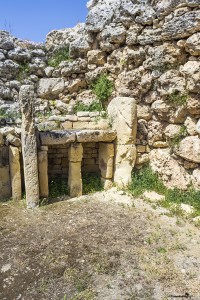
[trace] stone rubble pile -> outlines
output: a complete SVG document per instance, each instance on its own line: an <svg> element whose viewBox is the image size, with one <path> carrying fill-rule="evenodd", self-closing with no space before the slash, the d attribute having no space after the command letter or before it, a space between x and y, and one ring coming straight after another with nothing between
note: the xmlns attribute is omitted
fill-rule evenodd
<svg viewBox="0 0 200 300"><path fill-rule="evenodd" d="M41 131L64 130L106 130L113 129L117 131L115 163L120 162L121 157L125 157L129 168L133 167L140 168L149 162L153 170L157 171L167 187L178 187L184 190L188 188L192 182L196 188L200 188L200 29L200 0L194 0L90 0L87 5L89 10L86 22L78 25L71 29L54 30L47 35L45 47L41 45L35 45L18 40L5 31L0 31L0 146L10 145L16 147L20 147L20 134L21 119L19 105L19 91L21 86L25 84L33 85L36 96L34 102L37 128ZM98 111L76 111L75 107L77 103L88 105L98 100L93 92L92 85L101 74L105 74L113 84L113 91L108 100L108 119L101 118L106 114ZM52 66L49 62L49 58L60 49L67 49L70 58L61 62L56 66ZM129 109L137 103L137 122L134 112ZM119 175L115 174L117 178L126 177L123 170L119 170ZM123 101L123 111L119 108Z"/></svg>

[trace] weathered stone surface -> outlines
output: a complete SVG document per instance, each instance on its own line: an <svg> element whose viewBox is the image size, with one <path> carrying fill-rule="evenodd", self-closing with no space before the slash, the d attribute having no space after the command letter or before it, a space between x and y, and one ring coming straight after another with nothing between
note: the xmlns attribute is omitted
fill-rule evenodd
<svg viewBox="0 0 200 300"><path fill-rule="evenodd" d="M196 190L197 188L199 191L200 187L200 169L198 168L194 170L192 174L192 183Z"/></svg>
<svg viewBox="0 0 200 300"><path fill-rule="evenodd" d="M189 136L183 139L175 150L176 154L185 159L196 163L200 163L200 140L198 136Z"/></svg>
<svg viewBox="0 0 200 300"><path fill-rule="evenodd" d="M189 35L199 31L200 27L200 11L190 11L182 15L175 17L171 20L170 21L165 23L163 27L162 36L163 39L171 39L184 38L189 36Z"/></svg>
<svg viewBox="0 0 200 300"><path fill-rule="evenodd" d="M188 112L193 115L200 115L200 102L198 94L197 95L195 94L191 94L188 98L186 105L187 107Z"/></svg>
<svg viewBox="0 0 200 300"><path fill-rule="evenodd" d="M180 133L181 127L180 125L170 124L165 128L164 133L166 137L171 139L175 137Z"/></svg>
<svg viewBox="0 0 200 300"><path fill-rule="evenodd" d="M61 68L61 74L66 77L70 76L70 75L78 73L79 74L85 73L87 69L87 61L85 59L77 58L77 59L73 61L63 62L60 64Z"/></svg>
<svg viewBox="0 0 200 300"><path fill-rule="evenodd" d="M20 158L20 153L18 148L10 146L9 149L9 157L10 171L10 175L12 191L12 199L15 200L21 200L22 198L22 186L21 177Z"/></svg>
<svg viewBox="0 0 200 300"><path fill-rule="evenodd" d="M128 185L131 181L131 175L136 159L136 149L135 145L122 145L118 144L115 150L116 151L115 166L114 178L114 182L116 182L119 187L123 187Z"/></svg>
<svg viewBox="0 0 200 300"><path fill-rule="evenodd" d="M198 93L200 88L200 61L189 61L180 69L182 74L184 74L186 79L186 86L187 90L194 93Z"/></svg>
<svg viewBox="0 0 200 300"><path fill-rule="evenodd" d="M145 105L141 104L143 105L137 105L137 117L138 119L142 119L147 120L147 121L151 119L152 115L151 111L149 106Z"/></svg>
<svg viewBox="0 0 200 300"><path fill-rule="evenodd" d="M48 177L48 156L47 151L40 151L42 150L38 151L38 167L39 185L39 189L40 197L42 197L47 198L49 194Z"/></svg>
<svg viewBox="0 0 200 300"><path fill-rule="evenodd" d="M10 173L9 175L9 166L0 166L0 199L3 200L10 198L12 193L11 192Z"/></svg>
<svg viewBox="0 0 200 300"><path fill-rule="evenodd" d="M6 137L6 141L8 145L9 144L13 146L20 147L21 145L21 140L12 134L9 133Z"/></svg>
<svg viewBox="0 0 200 300"><path fill-rule="evenodd" d="M136 102L134 98L122 97L119 97L115 98L109 103L108 108L108 113L112 122L112 129L117 131L117 143L124 144L134 143L136 138L137 124L137 111Z"/></svg>
<svg viewBox="0 0 200 300"><path fill-rule="evenodd" d="M14 41L13 37L10 36L9 32L5 31L0 31L0 48L5 50L9 50L14 48Z"/></svg>
<svg viewBox="0 0 200 300"><path fill-rule="evenodd" d="M4 134L0 133L0 145L1 147L4 143L4 140L3 135Z"/></svg>
<svg viewBox="0 0 200 300"><path fill-rule="evenodd" d="M195 56L199 56L200 54L200 32L196 33L191 36L186 40L185 47L186 51L190 53L191 55Z"/></svg>
<svg viewBox="0 0 200 300"><path fill-rule="evenodd" d="M112 130L82 130L80 131L76 131L76 135L78 143L79 142L110 142L114 140L115 140L116 136L116 132Z"/></svg>
<svg viewBox="0 0 200 300"><path fill-rule="evenodd" d="M113 175L114 161L113 162L114 154L114 144L110 143L100 143L99 146L99 167L101 172L101 176L106 179L112 179Z"/></svg>
<svg viewBox="0 0 200 300"><path fill-rule="evenodd" d="M196 128L197 120L195 118L188 116L185 121L184 124L184 125L186 128L188 134L192 136L196 135L197 133Z"/></svg>
<svg viewBox="0 0 200 300"><path fill-rule="evenodd" d="M78 162L82 161L83 155L83 148L81 143L72 143L70 146L68 154L69 161L72 162Z"/></svg>
<svg viewBox="0 0 200 300"><path fill-rule="evenodd" d="M47 131L45 132L40 132L40 139L41 145L49 146L54 145L64 144L68 143L75 142L76 136L75 137L75 132L71 131Z"/></svg>
<svg viewBox="0 0 200 300"><path fill-rule="evenodd" d="M68 184L70 192L70 197L78 197L82 195L82 183L81 166L81 162L70 162L69 165L69 171Z"/></svg>
<svg viewBox="0 0 200 300"><path fill-rule="evenodd" d="M33 106L35 94L34 96L34 90L33 86L29 85L23 85L20 90L20 95L19 93L21 107L22 117L22 131L21 135L22 143L22 149L24 170L24 174L26 193L26 198L27 208L33 208L38 206L39 200L39 190L38 171L37 148L36 138L35 133L35 128L33 118Z"/></svg>
<svg viewBox="0 0 200 300"><path fill-rule="evenodd" d="M38 96L42 98L48 99L52 99L51 98L59 95L64 89L64 80L61 78L41 78L38 84Z"/></svg>
<svg viewBox="0 0 200 300"><path fill-rule="evenodd" d="M166 149L155 149L150 152L150 165L153 171L158 173L160 177L164 183L166 187L171 188L175 188L175 187L179 189L186 190L190 184L191 178L189 174L187 173L183 167L179 165L177 161L170 156L170 150Z"/></svg>
<svg viewBox="0 0 200 300"><path fill-rule="evenodd" d="M94 64L99 65L97 66L104 65L106 62L106 53L100 50L90 50L92 51L88 51L87 56L89 65L90 64Z"/></svg>

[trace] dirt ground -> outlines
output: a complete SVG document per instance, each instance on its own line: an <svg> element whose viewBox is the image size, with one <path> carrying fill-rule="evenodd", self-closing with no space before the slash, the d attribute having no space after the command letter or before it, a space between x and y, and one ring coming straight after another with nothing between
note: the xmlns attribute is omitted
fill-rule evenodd
<svg viewBox="0 0 200 300"><path fill-rule="evenodd" d="M67 200L48 205L32 211L24 209L22 202L9 202L0 204L0 300L95 300L133 300L137 299L160 300L190 299L195 300L200 300L200 228L184 219L173 216L168 216L166 209L154 207L142 199L134 199L126 194L122 195L115 191L109 191L81 197L79 199Z"/></svg>

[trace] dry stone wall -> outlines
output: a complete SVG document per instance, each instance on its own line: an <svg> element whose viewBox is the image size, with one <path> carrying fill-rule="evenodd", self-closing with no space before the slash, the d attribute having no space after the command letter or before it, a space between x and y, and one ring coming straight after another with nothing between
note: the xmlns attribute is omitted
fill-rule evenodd
<svg viewBox="0 0 200 300"><path fill-rule="evenodd" d="M164 182L167 186L187 189L192 182L196 188L200 188L200 140L199 136L200 132L200 0L146 0L142 1L130 0L92 0L88 2L89 12L85 23L70 29L54 30L47 35L45 47L18 40L5 31L0 31L0 145L4 147L9 145L19 147L21 135L20 128L21 120L19 112L19 90L22 84L32 84L37 96L34 103L36 115L35 119L38 129L44 131L59 130L98 129L107 130L112 128L121 130L121 137L126 136L121 123L117 124L111 113L107 115L104 111L76 111L77 103L89 105L97 100L92 88L93 83L102 74L106 74L113 86L113 90L106 103L111 107L113 99L133 99L137 105L137 123L133 124L136 119L132 113L132 125L136 129L132 141L123 141L115 145L121 153L118 157L126 156L128 168L132 168L136 162L136 168L140 168L145 164L149 162L153 170L157 171ZM64 60L56 66L51 64L50 60L59 48L69 51L70 59ZM127 100L125 113L123 120L130 125L129 100ZM85 136L81 139L81 133L79 143L84 140ZM121 165L119 157L119 169Z"/></svg>

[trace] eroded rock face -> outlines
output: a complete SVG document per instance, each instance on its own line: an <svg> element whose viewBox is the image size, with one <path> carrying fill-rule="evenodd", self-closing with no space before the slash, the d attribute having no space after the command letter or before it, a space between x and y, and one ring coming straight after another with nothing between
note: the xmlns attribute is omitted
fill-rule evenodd
<svg viewBox="0 0 200 300"><path fill-rule="evenodd" d="M177 155L189 161L195 162L196 163L200 163L200 140L198 136L188 136L182 140L175 151Z"/></svg>

